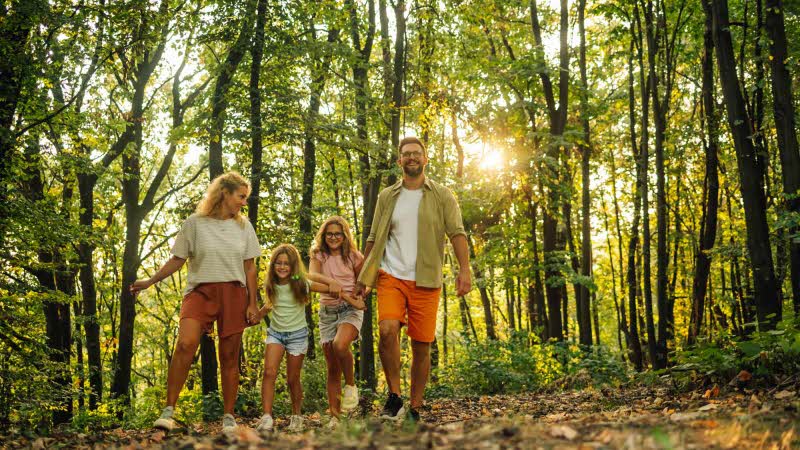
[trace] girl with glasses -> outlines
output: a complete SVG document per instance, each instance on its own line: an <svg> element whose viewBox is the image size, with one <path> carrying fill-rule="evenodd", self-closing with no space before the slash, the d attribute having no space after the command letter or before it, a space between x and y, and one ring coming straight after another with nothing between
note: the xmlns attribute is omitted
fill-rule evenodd
<svg viewBox="0 0 800 450"><path fill-rule="evenodd" d="M323 222L316 236L310 252L310 279L331 286L330 293L321 295L319 313L320 338L327 365L327 381L326 385L331 417L328 427L335 428L338 424L341 413L355 409L358 404L359 396L354 377L354 361L351 348L352 343L360 337L360 332L366 307L362 298L351 296L364 259L363 255L357 250L347 221L339 216L332 216ZM345 383L342 396L341 376L344 375Z"/></svg>

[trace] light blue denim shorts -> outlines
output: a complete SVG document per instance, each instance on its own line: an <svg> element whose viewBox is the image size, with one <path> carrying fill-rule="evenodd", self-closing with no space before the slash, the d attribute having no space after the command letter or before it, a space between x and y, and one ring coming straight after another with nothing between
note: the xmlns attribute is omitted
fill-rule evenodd
<svg viewBox="0 0 800 450"><path fill-rule="evenodd" d="M275 331L270 327L267 331L266 345L277 344L282 345L289 354L294 356L305 355L308 349L308 328L306 327L294 331L284 332Z"/></svg>
<svg viewBox="0 0 800 450"><path fill-rule="evenodd" d="M319 317L320 339L321 344L325 344L334 340L339 327L342 323L348 323L355 327L359 333L359 339L363 320L364 312L356 309L346 302L338 306L332 306L320 305L319 310Z"/></svg>

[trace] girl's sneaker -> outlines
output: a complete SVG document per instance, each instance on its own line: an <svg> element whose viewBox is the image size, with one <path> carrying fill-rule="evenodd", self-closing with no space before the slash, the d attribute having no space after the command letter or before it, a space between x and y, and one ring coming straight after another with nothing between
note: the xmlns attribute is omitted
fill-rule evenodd
<svg viewBox="0 0 800 450"><path fill-rule="evenodd" d="M359 397L358 388L354 385L345 385L344 389L344 393L341 406L342 411L346 412L355 409L358 405Z"/></svg>
<svg viewBox="0 0 800 450"><path fill-rule="evenodd" d="M303 426L304 420L302 416L298 415L292 415L290 418L290 423L286 430L290 432L298 432L303 430Z"/></svg>
<svg viewBox="0 0 800 450"><path fill-rule="evenodd" d="M259 422L256 427L256 430L260 432L272 432L274 425L274 420L270 414L264 414L261 418Z"/></svg>
<svg viewBox="0 0 800 450"><path fill-rule="evenodd" d="M328 430L333 430L337 429L340 423L339 419L337 417L333 416L332 416L330 420L326 426Z"/></svg>
<svg viewBox="0 0 800 450"><path fill-rule="evenodd" d="M158 428L164 430L168 432L172 430L176 427L176 423L172 416L174 412L174 408L171 406L166 406L162 411L161 415L154 423L154 428Z"/></svg>
<svg viewBox="0 0 800 450"><path fill-rule="evenodd" d="M225 433L233 432L237 429L237 424L233 415L231 414L225 414L222 421L223 425L222 428L222 432Z"/></svg>

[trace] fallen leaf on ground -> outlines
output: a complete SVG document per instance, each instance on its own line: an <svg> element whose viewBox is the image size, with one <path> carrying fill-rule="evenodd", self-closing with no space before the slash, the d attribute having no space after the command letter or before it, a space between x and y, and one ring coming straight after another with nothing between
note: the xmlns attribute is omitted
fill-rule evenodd
<svg viewBox="0 0 800 450"><path fill-rule="evenodd" d="M774 394L775 399L784 399L793 397L796 393L792 391L783 390Z"/></svg>
<svg viewBox="0 0 800 450"><path fill-rule="evenodd" d="M670 416L670 420L674 422L678 422L697 419L704 416L704 412L694 411L696 412L674 413Z"/></svg>
<svg viewBox="0 0 800 450"><path fill-rule="evenodd" d="M718 426L718 422L714 420L700 420L692 422L692 425L699 427L706 428L715 428Z"/></svg>
<svg viewBox="0 0 800 450"><path fill-rule="evenodd" d="M707 411L714 410L718 408L718 405L714 403L710 403L698 408L698 411Z"/></svg>
<svg viewBox="0 0 800 450"><path fill-rule="evenodd" d="M578 432L572 428L566 425L556 425L551 427L549 431L551 436L557 438L564 438L571 441L578 437Z"/></svg>
<svg viewBox="0 0 800 450"><path fill-rule="evenodd" d="M593 436L592 440L604 444L609 444L613 438L613 434L609 429L605 429L600 431L600 432Z"/></svg>
<svg viewBox="0 0 800 450"><path fill-rule="evenodd" d="M708 389L703 396L703 397L707 399L714 398L718 396L720 392L718 385L714 385L712 389Z"/></svg>

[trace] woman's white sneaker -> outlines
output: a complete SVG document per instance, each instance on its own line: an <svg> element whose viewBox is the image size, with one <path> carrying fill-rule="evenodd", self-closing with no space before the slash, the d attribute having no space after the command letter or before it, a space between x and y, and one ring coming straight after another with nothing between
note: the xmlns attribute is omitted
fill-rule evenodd
<svg viewBox="0 0 800 450"><path fill-rule="evenodd" d="M233 415L231 414L225 414L222 421L223 425L222 428L222 432L225 433L233 432L237 429L237 424Z"/></svg>
<svg viewBox="0 0 800 450"><path fill-rule="evenodd" d="M263 414L259 422L256 427L256 430L260 432L271 432L274 427L274 422L273 417L269 414Z"/></svg>
<svg viewBox="0 0 800 450"><path fill-rule="evenodd" d="M343 398L341 406L342 411L350 411L354 409L358 406L359 398L358 388L354 385L345 385Z"/></svg>
<svg viewBox="0 0 800 450"><path fill-rule="evenodd" d="M170 406L166 406L162 411L161 415L154 423L154 428L158 428L164 430L168 432L172 430L176 427L176 423L172 416L174 412L174 408Z"/></svg>

